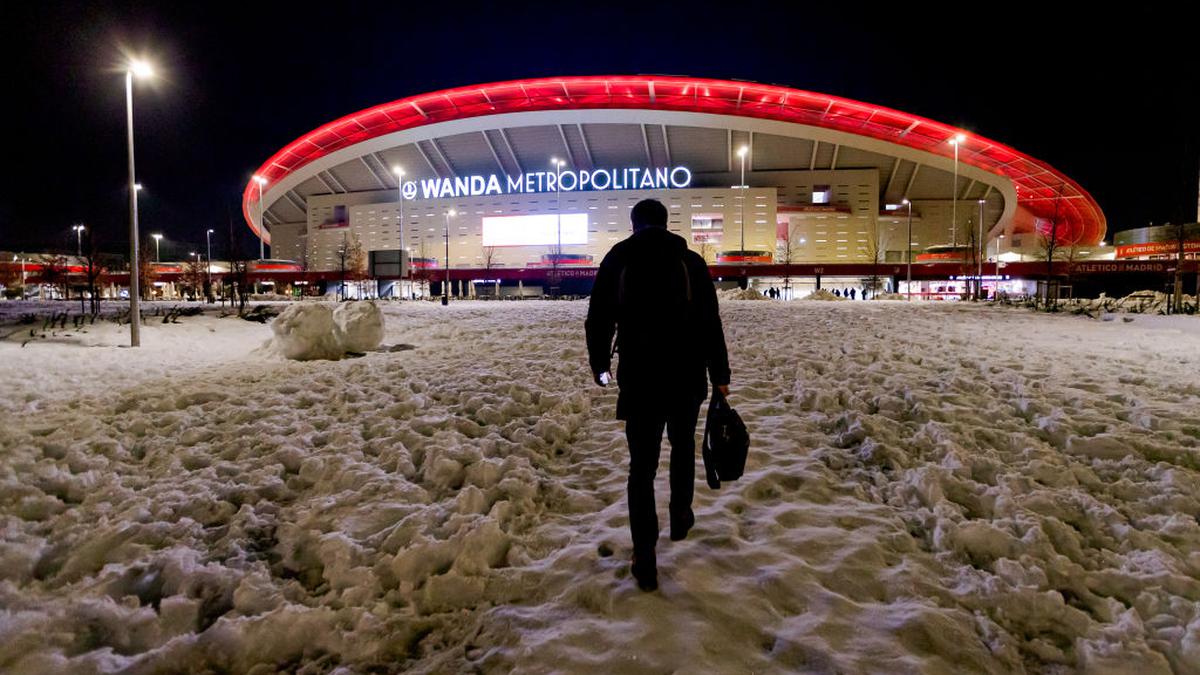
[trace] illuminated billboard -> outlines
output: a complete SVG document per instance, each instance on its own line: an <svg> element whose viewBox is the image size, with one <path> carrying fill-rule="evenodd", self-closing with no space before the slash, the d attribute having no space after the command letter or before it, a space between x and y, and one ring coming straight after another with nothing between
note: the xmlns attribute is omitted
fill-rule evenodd
<svg viewBox="0 0 1200 675"><path fill-rule="evenodd" d="M552 246L560 243L559 216L554 214L540 214L517 216L489 217L482 218L482 243L483 247L502 246ZM561 244L566 245L586 245L588 241L588 217L586 213L561 214Z"/></svg>

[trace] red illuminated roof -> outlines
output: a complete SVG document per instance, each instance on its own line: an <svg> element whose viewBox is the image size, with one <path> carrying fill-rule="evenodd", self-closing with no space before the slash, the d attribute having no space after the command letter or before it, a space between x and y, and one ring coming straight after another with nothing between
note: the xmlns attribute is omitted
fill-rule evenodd
<svg viewBox="0 0 1200 675"><path fill-rule="evenodd" d="M362 110L322 126L285 146L256 171L273 184L321 157L363 141L402 130L459 119L514 112L585 109L626 109L700 112L798 123L851 133L949 157L954 155L949 140L963 130L915 115L839 97L776 86L698 78L659 76L585 76L520 80L456 88L409 97ZM1106 232L1105 216L1090 194L1070 178L1045 163L998 142L968 133L959 150L959 161L1011 180L1017 188L1018 208L1042 220L1034 225L1045 230L1047 221L1058 218L1060 237L1067 243L1097 244ZM257 185L251 180L243 192L243 212L251 228L258 233L250 206L257 203Z"/></svg>

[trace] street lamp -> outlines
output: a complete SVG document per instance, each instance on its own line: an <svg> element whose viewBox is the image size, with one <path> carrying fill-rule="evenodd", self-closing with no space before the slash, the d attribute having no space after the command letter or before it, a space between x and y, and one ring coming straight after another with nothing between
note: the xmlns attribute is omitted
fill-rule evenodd
<svg viewBox="0 0 1200 675"><path fill-rule="evenodd" d="M903 198L901 203L907 207L907 237L906 241L907 259L906 283L907 291L907 300L911 302L912 288L912 279L911 275L912 267L912 204L909 199Z"/></svg>
<svg viewBox="0 0 1200 675"><path fill-rule="evenodd" d="M399 208L399 227L400 247L401 283L403 283L406 269L405 262L407 247L405 236L404 203L403 190L403 177L406 175L404 169L398 165L392 166L392 171L396 177ZM403 284L400 288L403 290Z"/></svg>
<svg viewBox="0 0 1200 675"><path fill-rule="evenodd" d="M76 232L77 236L77 256L81 256L81 235L85 228L84 224L77 224L72 227L72 230Z"/></svg>
<svg viewBox="0 0 1200 675"><path fill-rule="evenodd" d="M737 150L737 154L740 159L741 171L741 177L739 185L741 203L740 204L740 214L739 218L740 224L740 255L744 255L745 248L744 231L745 203L745 191L747 187L745 180L745 163L748 152L748 147L743 145Z"/></svg>
<svg viewBox="0 0 1200 675"><path fill-rule="evenodd" d="M996 275L999 276L999 270L1001 267L1001 263L1000 258L1003 240L1006 236L1003 234L999 234L997 242L997 250L996 261L995 265Z"/></svg>
<svg viewBox="0 0 1200 675"><path fill-rule="evenodd" d="M268 182L265 178L259 175L254 175L253 180L258 186L259 223L260 253L260 260L265 258L265 229L264 216L263 193L262 194L263 186Z"/></svg>
<svg viewBox="0 0 1200 675"><path fill-rule="evenodd" d="M557 241L557 245L553 259L553 264L552 268L553 276L552 284L556 289L559 285L558 272L558 268L561 261L562 251L561 224L561 193L560 188L562 169L566 162L555 157L551 157L551 163L555 170L556 178L556 183L555 187L556 199Z"/></svg>
<svg viewBox="0 0 1200 675"><path fill-rule="evenodd" d="M161 262L160 251L160 241L163 236L164 235L157 233L151 235L155 242L156 248L156 262Z"/></svg>
<svg viewBox="0 0 1200 675"><path fill-rule="evenodd" d="M125 81L126 85L127 123L127 155L128 161L130 224L130 347L140 347L140 322L138 264L139 242L137 208L137 190L140 186L136 182L133 124L133 80L135 76L141 79L153 77L153 70L149 63L139 59L134 59L127 65Z"/></svg>
<svg viewBox="0 0 1200 675"><path fill-rule="evenodd" d="M448 305L450 276L449 239L449 235L450 219L456 215L455 209L449 209L445 215L445 278L443 290L442 306Z"/></svg>
<svg viewBox="0 0 1200 675"><path fill-rule="evenodd" d="M983 223L985 199L978 199L979 211L978 222L978 240L976 248L977 260L977 300L982 300L982 258L984 257L986 249L983 240Z"/></svg>
<svg viewBox="0 0 1200 675"><path fill-rule="evenodd" d="M954 147L954 177L951 191L952 211L951 227L952 243L955 248L957 247L956 214L959 152L959 146L966 140L966 136L961 133L957 133L948 141Z"/></svg>
<svg viewBox="0 0 1200 675"><path fill-rule="evenodd" d="M22 286L22 290L23 298L25 293L24 289L26 280L26 268L25 264L27 259L23 258L20 258L21 268ZM14 254L13 259L14 262L18 261L18 255Z"/></svg>
<svg viewBox="0 0 1200 675"><path fill-rule="evenodd" d="M206 300L212 301L214 294L212 290L211 271L211 267L212 263L211 258L211 236L215 230L210 228L206 232L206 264L205 268Z"/></svg>

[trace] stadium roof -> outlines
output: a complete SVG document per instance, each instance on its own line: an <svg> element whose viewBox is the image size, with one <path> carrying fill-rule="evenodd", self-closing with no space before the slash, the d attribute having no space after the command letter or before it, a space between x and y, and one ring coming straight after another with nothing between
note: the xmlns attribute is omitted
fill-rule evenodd
<svg viewBox="0 0 1200 675"><path fill-rule="evenodd" d="M256 173L272 185L292 176L314 161L357 144L396 132L457 120L510 113L577 110L648 110L704 113L794 123L857 135L945 157L953 157L955 147L949 142L959 133L967 137L959 146L959 162L1011 180L1016 189L1017 207L1038 219L1036 226L1043 231L1057 218L1061 239L1068 243L1097 244L1106 234L1106 220L1098 205L1088 192L1060 171L1009 146L945 124L892 109L825 94L747 82L668 76L582 76L518 80L455 88L413 96L368 108L324 125L288 144L263 164ZM252 230L259 232L252 208L258 200L257 184L251 179L243 193L243 212ZM362 161L382 188L388 169L377 156L372 162Z"/></svg>

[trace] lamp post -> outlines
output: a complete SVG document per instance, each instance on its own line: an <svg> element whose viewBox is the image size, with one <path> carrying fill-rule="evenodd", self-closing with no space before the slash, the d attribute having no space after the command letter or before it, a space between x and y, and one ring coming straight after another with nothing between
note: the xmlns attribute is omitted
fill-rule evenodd
<svg viewBox="0 0 1200 675"><path fill-rule="evenodd" d="M978 239L976 247L977 261L977 300L981 300L983 296L982 291L982 258L984 257L986 249L983 240L983 222L985 199L978 199L979 212L978 217Z"/></svg>
<svg viewBox="0 0 1200 675"><path fill-rule="evenodd" d="M403 297L403 280L405 276L406 267L405 262L407 247L405 236L404 204L403 189L403 177L406 175L404 169L398 165L392 167L392 171L396 177L397 183L398 206L399 212L399 224L401 279L401 291L400 296Z"/></svg>
<svg viewBox="0 0 1200 675"><path fill-rule="evenodd" d="M556 203L557 244L553 259L552 272L553 276L552 283L552 288L556 289L556 295L559 285L558 268L561 261L562 251L561 222L561 193L560 188L562 169L566 162L552 156L551 163L554 168L556 176L556 183L555 187Z"/></svg>
<svg viewBox="0 0 1200 675"><path fill-rule="evenodd" d="M739 185L740 195L740 214L739 218L740 224L740 255L744 255L745 250L744 229L745 205L745 191L747 187L745 181L745 163L748 152L748 147L744 145L737 150L737 154L740 160L741 170L741 176Z"/></svg>
<svg viewBox="0 0 1200 675"><path fill-rule="evenodd" d="M259 225L260 251L260 260L265 259L265 228L264 215L263 192L263 186L267 183L267 179L259 175L254 175L253 180L258 186Z"/></svg>
<svg viewBox="0 0 1200 675"><path fill-rule="evenodd" d="M160 241L163 235L159 233L156 233L151 235L155 242L156 248L156 262L159 263L161 262L160 251Z"/></svg>
<svg viewBox="0 0 1200 675"><path fill-rule="evenodd" d="M445 219L445 277L443 291L442 305L447 307L449 295L448 295L450 279L449 237L450 219L456 215L455 209L451 209L446 212Z"/></svg>
<svg viewBox="0 0 1200 675"><path fill-rule="evenodd" d="M965 135L957 132L949 142L954 147L954 161L953 182L951 190L952 215L951 224L952 243L955 248L957 247L956 214L959 152L959 147L966 139Z"/></svg>
<svg viewBox="0 0 1200 675"><path fill-rule="evenodd" d="M906 278L907 300L911 301L912 289L912 279L911 275L912 267L912 204L909 199L903 198L901 203L907 207L907 230L906 249L907 251Z"/></svg>
<svg viewBox="0 0 1200 675"><path fill-rule="evenodd" d="M140 347L140 324L138 264L139 242L137 210L137 188L135 166L133 123L133 77L145 78L153 76L153 69L146 61L134 60L127 65L125 76L126 89L127 149L130 209L130 347Z"/></svg>
<svg viewBox="0 0 1200 675"><path fill-rule="evenodd" d="M24 294L24 288L26 280L26 266L25 268L26 258L19 258L19 256L14 254L13 261L16 262L20 259L21 268L22 294Z"/></svg>
<svg viewBox="0 0 1200 675"><path fill-rule="evenodd" d="M996 261L995 265L996 275L999 276L999 271L1001 263L999 258L1002 252L1002 245L1005 234L999 234L997 241L997 250Z"/></svg>
<svg viewBox="0 0 1200 675"><path fill-rule="evenodd" d="M77 256L81 256L81 235L85 228L84 224L77 224L71 228L76 232L77 236Z"/></svg>

